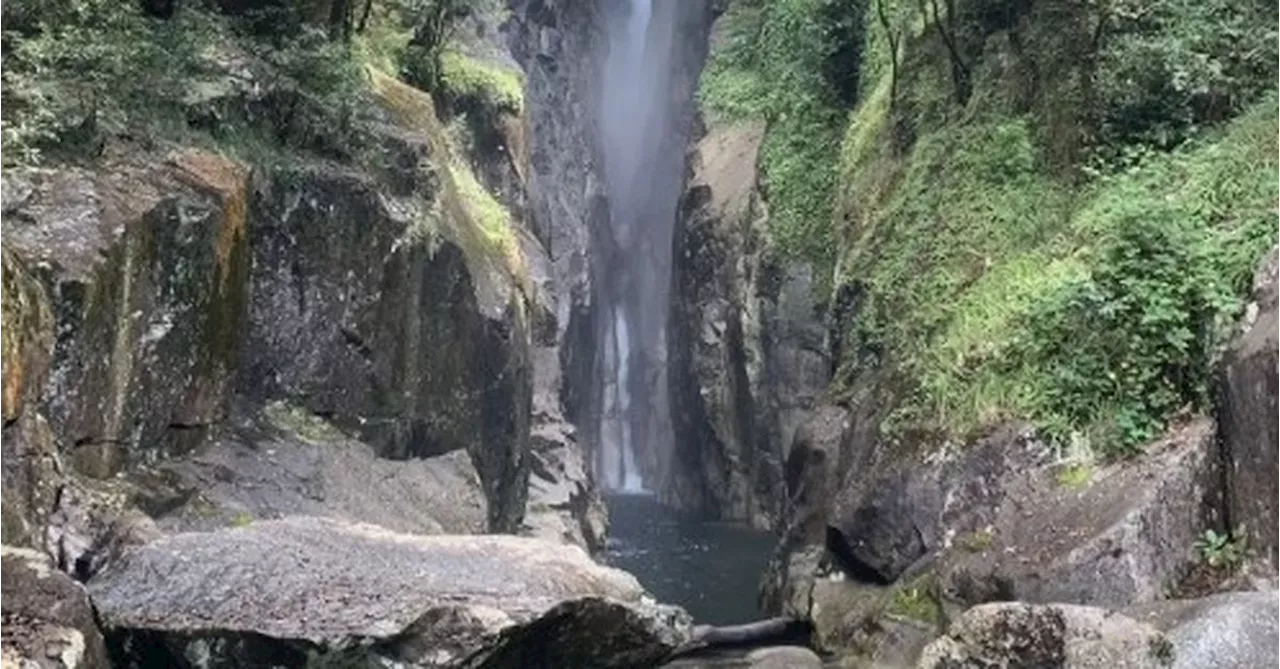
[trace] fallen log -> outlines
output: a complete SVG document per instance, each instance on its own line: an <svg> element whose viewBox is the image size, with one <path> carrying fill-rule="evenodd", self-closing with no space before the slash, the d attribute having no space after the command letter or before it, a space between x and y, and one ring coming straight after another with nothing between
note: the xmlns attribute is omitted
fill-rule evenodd
<svg viewBox="0 0 1280 669"><path fill-rule="evenodd" d="M694 627L690 640L672 653L672 658L707 649L725 647L738 647L754 645L769 645L778 643L781 639L790 639L803 634L807 629L807 623L790 617L775 617L744 624L724 626L700 625Z"/></svg>

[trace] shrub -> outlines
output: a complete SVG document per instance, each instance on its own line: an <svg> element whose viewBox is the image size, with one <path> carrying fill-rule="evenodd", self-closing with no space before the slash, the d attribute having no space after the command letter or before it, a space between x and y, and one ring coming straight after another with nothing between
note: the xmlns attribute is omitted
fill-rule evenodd
<svg viewBox="0 0 1280 669"><path fill-rule="evenodd" d="M142 15L138 3L107 0L56 0L45 3L7 3L4 8L3 131L6 163L36 161L43 150L60 149L92 153L104 133L122 131L135 124L139 116L152 117L177 108L184 92L185 78L198 68L198 51L209 38L209 24L192 12L181 13L177 19L165 22Z"/></svg>
<svg viewBox="0 0 1280 669"><path fill-rule="evenodd" d="M713 53L702 74L698 98L714 119L761 118L768 126L759 157L764 191L770 206L770 228L782 254L815 263L823 292L834 262L833 201L845 115L858 89L857 65L864 40L862 5L834 0L791 0L768 2L750 1L732 4L726 17L727 33L725 45Z"/></svg>
<svg viewBox="0 0 1280 669"><path fill-rule="evenodd" d="M1218 319L1235 305L1222 279L1207 232L1173 209L1136 209L1122 213L1113 236L1107 241L1089 277L1070 283L1027 315L1027 332L1013 348L1021 363L1038 369L1045 377L1037 419L1050 428L1051 436L1064 440L1068 426L1098 428L1104 451L1123 452L1157 435L1166 417L1183 407L1206 408ZM1133 204L1144 208L1152 203L1138 201Z"/></svg>
<svg viewBox="0 0 1280 669"><path fill-rule="evenodd" d="M1097 87L1104 117L1100 148L1109 156L1116 147L1137 142L1167 149L1193 135L1200 127L1230 118L1274 84L1276 75L1276 5L1272 3L1232 2L1228 0L1123 0L1113 4L1107 14L1103 44L1098 60Z"/></svg>
<svg viewBox="0 0 1280 669"><path fill-rule="evenodd" d="M523 108L523 80L518 72L478 60L456 52L449 51L443 54L440 61L441 91L462 108L473 108L486 113L506 112L519 115Z"/></svg>

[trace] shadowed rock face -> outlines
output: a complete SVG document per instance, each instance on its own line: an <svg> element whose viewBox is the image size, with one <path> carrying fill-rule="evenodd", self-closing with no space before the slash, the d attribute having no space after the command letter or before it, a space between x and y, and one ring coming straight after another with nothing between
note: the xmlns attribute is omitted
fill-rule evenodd
<svg viewBox="0 0 1280 669"><path fill-rule="evenodd" d="M475 462L490 502L490 529L512 532L523 512L531 392L528 332L521 303L472 273L462 248L447 241L432 252L425 240L415 241L418 210L411 201L397 205L362 177L325 170L280 172L258 189L254 201L252 300L239 389L248 398L293 398L305 408L361 435L385 458L429 457L465 448Z"/></svg>
<svg viewBox="0 0 1280 669"><path fill-rule="evenodd" d="M3 590L3 640L0 646L0 664L27 669L108 669L106 650L87 596L82 587L57 569L46 555L32 550L4 546L0 553Z"/></svg>
<svg viewBox="0 0 1280 669"><path fill-rule="evenodd" d="M673 425L677 447L659 493L674 506L718 518L745 521L759 528L776 528L785 518L788 493L782 468L794 444L812 439L796 433L814 420L819 397L829 378L828 361L823 351L823 331L812 302L812 278L807 266L782 264L776 256L768 233L766 208L758 188L757 157L764 132L764 122L743 122L708 129L689 155L689 178L677 216L674 245L669 365Z"/></svg>
<svg viewBox="0 0 1280 669"><path fill-rule="evenodd" d="M962 449L942 453L909 467L883 473L875 477L855 473L839 493L829 524L828 543L850 574L866 582L892 583L925 554L944 545L946 532L959 533L972 531L991 521L993 509L1003 502L1017 476L1044 461L1048 450L1035 440L1028 426L1014 425L997 430Z"/></svg>
<svg viewBox="0 0 1280 669"><path fill-rule="evenodd" d="M592 666L648 667L688 638L689 620L680 610L649 603L640 585L627 573L594 564L581 548L510 536L419 536L395 534L380 528L305 517L296 517L210 533L173 535L129 551L92 581L89 587L104 624L118 647L138 667L167 653L168 666L187 666L195 643L218 655L202 667L272 666L262 654L274 646L280 659L360 644L380 655L426 667ZM545 665L519 665L518 658L546 657Z"/></svg>
<svg viewBox="0 0 1280 669"><path fill-rule="evenodd" d="M1262 261L1255 277L1253 301L1248 305L1242 331L1226 354L1219 389L1220 408L1219 417L1227 484L1229 522L1234 526L1244 525L1250 545L1274 573L1279 551L1277 498L1280 494L1277 482L1277 445L1280 441L1277 430L1278 392L1278 327L1276 282L1280 264L1280 250L1273 249Z"/></svg>

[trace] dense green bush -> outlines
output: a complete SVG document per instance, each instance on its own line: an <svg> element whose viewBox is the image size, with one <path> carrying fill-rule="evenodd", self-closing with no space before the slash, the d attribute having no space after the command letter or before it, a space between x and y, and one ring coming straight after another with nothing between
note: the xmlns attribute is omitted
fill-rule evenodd
<svg viewBox="0 0 1280 669"><path fill-rule="evenodd" d="M1098 98L1103 114L1099 145L1105 156L1114 157L1114 147L1137 143L1169 148L1195 134L1199 128L1230 118L1275 84L1277 56L1276 43L1277 7L1275 3L1225 0L1123 0L1109 5L1103 21L1096 77Z"/></svg>
<svg viewBox="0 0 1280 669"><path fill-rule="evenodd" d="M54 0L50 2L12 2L4 4L3 135L6 163L35 161L42 150L60 149L91 153L103 133L125 131L141 111L153 116L179 106L189 77L198 66L198 50L209 36L210 24L196 13L184 13L169 22L144 16L137 3L108 0Z"/></svg>
<svg viewBox="0 0 1280 669"><path fill-rule="evenodd" d="M750 0L731 4L726 20L726 44L712 54L702 76L699 94L703 107L714 117L724 119L761 118L768 124L760 158L764 188L770 205L771 229L782 253L816 262L819 276L826 280L833 262L832 207L841 136L848 107L858 90L857 66L863 42L863 4L844 0L784 0L777 2Z"/></svg>
<svg viewBox="0 0 1280 669"><path fill-rule="evenodd" d="M1032 406L1034 417L1052 438L1066 441L1074 430L1084 429L1093 443L1109 453L1123 452L1157 435L1167 417L1185 407L1196 410L1207 408L1211 369L1223 317L1234 313L1236 299L1227 286L1209 233L1176 209L1137 199L1112 222L1117 226L1092 264L1090 276L1065 284L1026 315L1026 328L1011 348L1011 361L1037 371L1043 393Z"/></svg>

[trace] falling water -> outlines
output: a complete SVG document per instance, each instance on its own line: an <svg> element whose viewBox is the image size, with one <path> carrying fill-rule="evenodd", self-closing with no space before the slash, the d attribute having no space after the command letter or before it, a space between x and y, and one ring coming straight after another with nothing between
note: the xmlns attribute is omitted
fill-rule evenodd
<svg viewBox="0 0 1280 669"><path fill-rule="evenodd" d="M671 235L682 174L683 134L675 121L680 103L673 82L679 20L691 0L601 0L607 22L607 48L601 85L599 137L609 204L609 228L596 250L599 354L597 388L600 394L596 474L607 489L637 492L651 487L657 454L670 449L671 433L666 416L665 337L671 262Z"/></svg>

